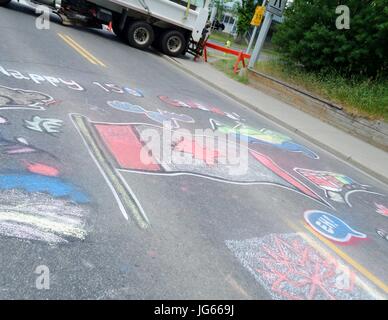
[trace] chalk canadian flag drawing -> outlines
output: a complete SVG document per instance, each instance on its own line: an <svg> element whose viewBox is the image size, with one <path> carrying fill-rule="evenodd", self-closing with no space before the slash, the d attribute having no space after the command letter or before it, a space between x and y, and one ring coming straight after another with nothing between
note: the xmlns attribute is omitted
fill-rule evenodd
<svg viewBox="0 0 388 320"><path fill-rule="evenodd" d="M114 194L123 214L126 220L131 213L141 228L148 227L149 221L140 203L123 177L120 172L132 172L159 175L190 175L232 184L266 184L273 185L303 194L313 200L326 204L318 195L293 176L279 167L272 159L265 155L249 149L247 153L248 158L246 170L238 174L235 173L239 164L230 164L220 159L226 156L226 150L215 147L204 147L200 142L207 137L201 136L184 136L174 140L174 134L171 143L167 145L170 156L167 161L160 147L163 142L153 143L145 142L143 133L148 129L152 129L161 138L165 132L165 128L156 125L143 123L107 123L90 121L87 117L72 113L71 118L82 137L91 155ZM185 157L187 161L182 161Z"/></svg>

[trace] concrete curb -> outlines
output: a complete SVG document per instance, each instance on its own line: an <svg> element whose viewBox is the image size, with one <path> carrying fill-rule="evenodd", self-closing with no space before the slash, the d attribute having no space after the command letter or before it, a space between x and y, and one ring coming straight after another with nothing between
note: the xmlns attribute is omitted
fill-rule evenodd
<svg viewBox="0 0 388 320"><path fill-rule="evenodd" d="M260 90L263 90L272 96L283 101L288 104L309 114L316 118L337 128L384 151L388 152L388 125L381 121L371 121L350 115L343 111L341 106L336 105L329 101L323 99L272 77L253 70L249 70L249 78L252 82L252 86ZM299 98L297 103L294 102L295 98Z"/></svg>
<svg viewBox="0 0 388 320"><path fill-rule="evenodd" d="M373 170L359 162L355 160L349 155L331 147L328 145L318 140L290 125L286 122L260 109L248 102L233 94L214 83L204 78L193 72L187 68L182 64L173 58L163 55L162 56L163 59L173 65L174 65L195 78L205 83L214 89L221 92L236 101L261 115L279 125L282 126L306 139L332 154L345 161L351 164L365 172L371 176L379 180L388 185L388 177Z"/></svg>
<svg viewBox="0 0 388 320"><path fill-rule="evenodd" d="M329 101L318 97L306 91L304 91L286 83L280 80L262 73L257 71L253 69L248 68L249 71L255 74L270 80L279 84L309 97L320 102L325 104L330 107L340 110L344 109L342 107L333 103Z"/></svg>

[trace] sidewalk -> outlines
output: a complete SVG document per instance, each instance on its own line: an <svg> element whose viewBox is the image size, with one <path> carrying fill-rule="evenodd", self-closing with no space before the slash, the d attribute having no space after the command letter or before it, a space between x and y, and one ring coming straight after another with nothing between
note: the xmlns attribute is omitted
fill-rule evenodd
<svg viewBox="0 0 388 320"><path fill-rule="evenodd" d="M369 144L308 114L301 111L260 91L231 79L223 73L217 70L210 65L201 61L194 62L192 58L175 59L167 56L163 56L164 59L212 87L271 120L302 136L347 162L352 164L374 177L388 184L388 153Z"/></svg>

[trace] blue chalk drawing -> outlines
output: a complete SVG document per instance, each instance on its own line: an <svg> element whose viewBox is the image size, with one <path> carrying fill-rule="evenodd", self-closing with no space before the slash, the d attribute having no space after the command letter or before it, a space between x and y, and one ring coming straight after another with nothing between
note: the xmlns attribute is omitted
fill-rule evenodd
<svg viewBox="0 0 388 320"><path fill-rule="evenodd" d="M315 230L324 236L330 239L335 241L344 243L350 241L352 237L361 238L367 238L366 235L351 228L350 226L340 219L333 215L322 211L315 210L311 210L304 213L304 217L307 223Z"/></svg>
<svg viewBox="0 0 388 320"><path fill-rule="evenodd" d="M136 97L144 97L144 94L138 89L131 88L127 87L125 87L124 90L128 93Z"/></svg>
<svg viewBox="0 0 388 320"><path fill-rule="evenodd" d="M165 122L172 121L172 128L179 128L178 122L190 123L194 123L196 121L191 117L184 114L178 114L166 111L159 110L157 111L149 111L138 105L135 105L127 102L117 101L107 101L108 105L118 110L138 114L144 114L150 119L160 124L164 124Z"/></svg>
<svg viewBox="0 0 388 320"><path fill-rule="evenodd" d="M55 197L67 197L71 200L75 202L80 204L89 202L89 197L81 191L76 187L69 183L65 182L60 178L44 176L40 175L32 174L2 174L0 177L0 189L6 190L15 189L20 189L24 190L28 192L40 192L47 193Z"/></svg>

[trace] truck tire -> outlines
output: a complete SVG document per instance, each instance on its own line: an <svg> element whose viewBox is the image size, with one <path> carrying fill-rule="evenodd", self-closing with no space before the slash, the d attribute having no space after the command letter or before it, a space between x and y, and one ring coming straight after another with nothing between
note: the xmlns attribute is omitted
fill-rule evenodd
<svg viewBox="0 0 388 320"><path fill-rule="evenodd" d="M5 6L9 4L11 0L0 0L0 6Z"/></svg>
<svg viewBox="0 0 388 320"><path fill-rule="evenodd" d="M129 44L134 47L140 49L145 49L149 47L153 43L154 39L154 31L151 25L144 21L133 21L127 25L126 30L126 34Z"/></svg>
<svg viewBox="0 0 388 320"><path fill-rule="evenodd" d="M187 42L183 33L177 30L170 30L163 33L162 36L160 44L161 44L161 51L167 55L176 57L179 56L185 51Z"/></svg>

